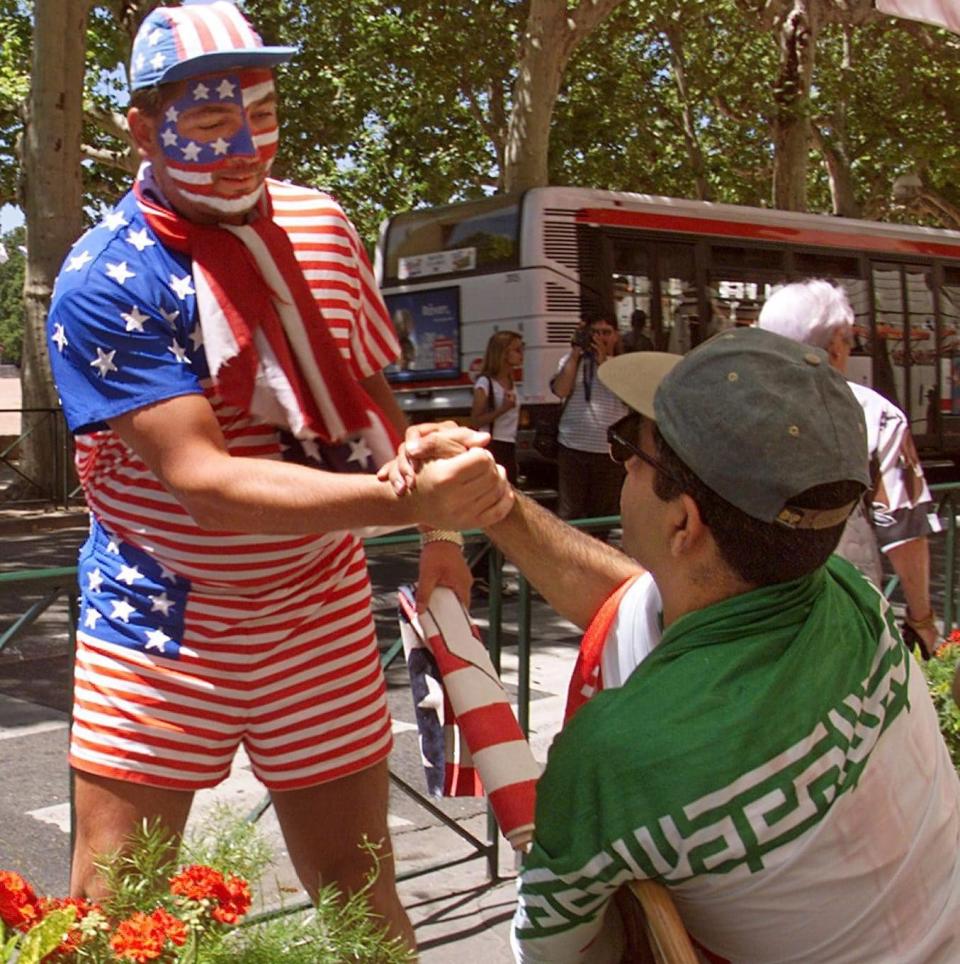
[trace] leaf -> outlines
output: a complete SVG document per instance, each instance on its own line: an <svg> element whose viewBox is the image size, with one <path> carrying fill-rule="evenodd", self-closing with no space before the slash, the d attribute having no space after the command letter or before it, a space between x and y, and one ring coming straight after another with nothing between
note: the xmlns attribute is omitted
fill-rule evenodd
<svg viewBox="0 0 960 964"><path fill-rule="evenodd" d="M27 933L22 942L17 964L37 964L60 945L76 918L76 907L66 907L49 913Z"/></svg>

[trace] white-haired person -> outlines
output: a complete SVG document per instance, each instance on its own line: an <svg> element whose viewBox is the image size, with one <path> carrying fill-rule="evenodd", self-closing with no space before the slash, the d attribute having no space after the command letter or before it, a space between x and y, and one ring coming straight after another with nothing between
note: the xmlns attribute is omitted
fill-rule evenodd
<svg viewBox="0 0 960 964"><path fill-rule="evenodd" d="M915 633L926 656L930 656L940 640L929 593L929 556L928 535L940 526L904 412L875 390L851 381L850 386L861 406L866 420L873 487L864 503L851 517L836 551L865 573L878 587L882 587L882 551L899 577L906 604L905 625L914 633L905 632L908 644ZM854 313L844 289L823 279L810 279L780 287L765 303L759 315L759 327L826 351L831 365L844 376L854 342Z"/></svg>

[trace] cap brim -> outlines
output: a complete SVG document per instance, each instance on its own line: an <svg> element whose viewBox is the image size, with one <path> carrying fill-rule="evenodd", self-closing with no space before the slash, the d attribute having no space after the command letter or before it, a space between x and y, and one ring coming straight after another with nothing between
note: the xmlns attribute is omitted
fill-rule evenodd
<svg viewBox="0 0 960 964"><path fill-rule="evenodd" d="M598 377L603 384L629 407L651 419L655 418L654 397L662 381L683 358L679 355L661 352L641 351L616 356L603 363L598 370Z"/></svg>
<svg viewBox="0 0 960 964"><path fill-rule="evenodd" d="M247 50L223 51L200 55L172 65L155 80L152 84L165 84L206 74L231 69L272 67L289 61L298 51L296 47L263 47Z"/></svg>

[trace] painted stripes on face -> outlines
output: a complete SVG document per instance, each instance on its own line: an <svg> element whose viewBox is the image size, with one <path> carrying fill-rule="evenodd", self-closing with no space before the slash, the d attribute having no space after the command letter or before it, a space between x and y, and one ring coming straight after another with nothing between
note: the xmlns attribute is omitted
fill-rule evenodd
<svg viewBox="0 0 960 964"><path fill-rule="evenodd" d="M229 214L245 210L258 200L277 149L278 137L274 83L270 70L249 69L223 74L212 74L189 80L182 94L165 109L158 135L168 172L188 198ZM238 196L218 187L218 180L226 173L247 170L259 180L254 188Z"/></svg>

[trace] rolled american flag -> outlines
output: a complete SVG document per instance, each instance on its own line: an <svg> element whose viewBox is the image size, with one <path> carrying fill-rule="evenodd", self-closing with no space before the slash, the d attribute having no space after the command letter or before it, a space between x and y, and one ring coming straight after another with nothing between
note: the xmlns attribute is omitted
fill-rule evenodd
<svg viewBox="0 0 960 964"><path fill-rule="evenodd" d="M413 676L416 666L423 665L422 656L414 654L418 646L428 650L436 664L447 705L455 719L443 718L444 739L444 792L455 796L457 783L471 785L471 769L478 775L502 833L516 850L526 849L533 836L536 782L541 771L522 732L492 662L468 614L452 590L440 587L432 594L426 612L417 614L412 588L405 586L399 592L400 617L407 651L407 639L416 636L407 653L415 700L421 709L425 700L437 706L441 699L435 694L431 699L429 683L419 688ZM426 735L421 725L421 747L429 784L436 785L440 761L436 751L436 739ZM468 753L450 757L459 748L454 740L457 734Z"/></svg>

